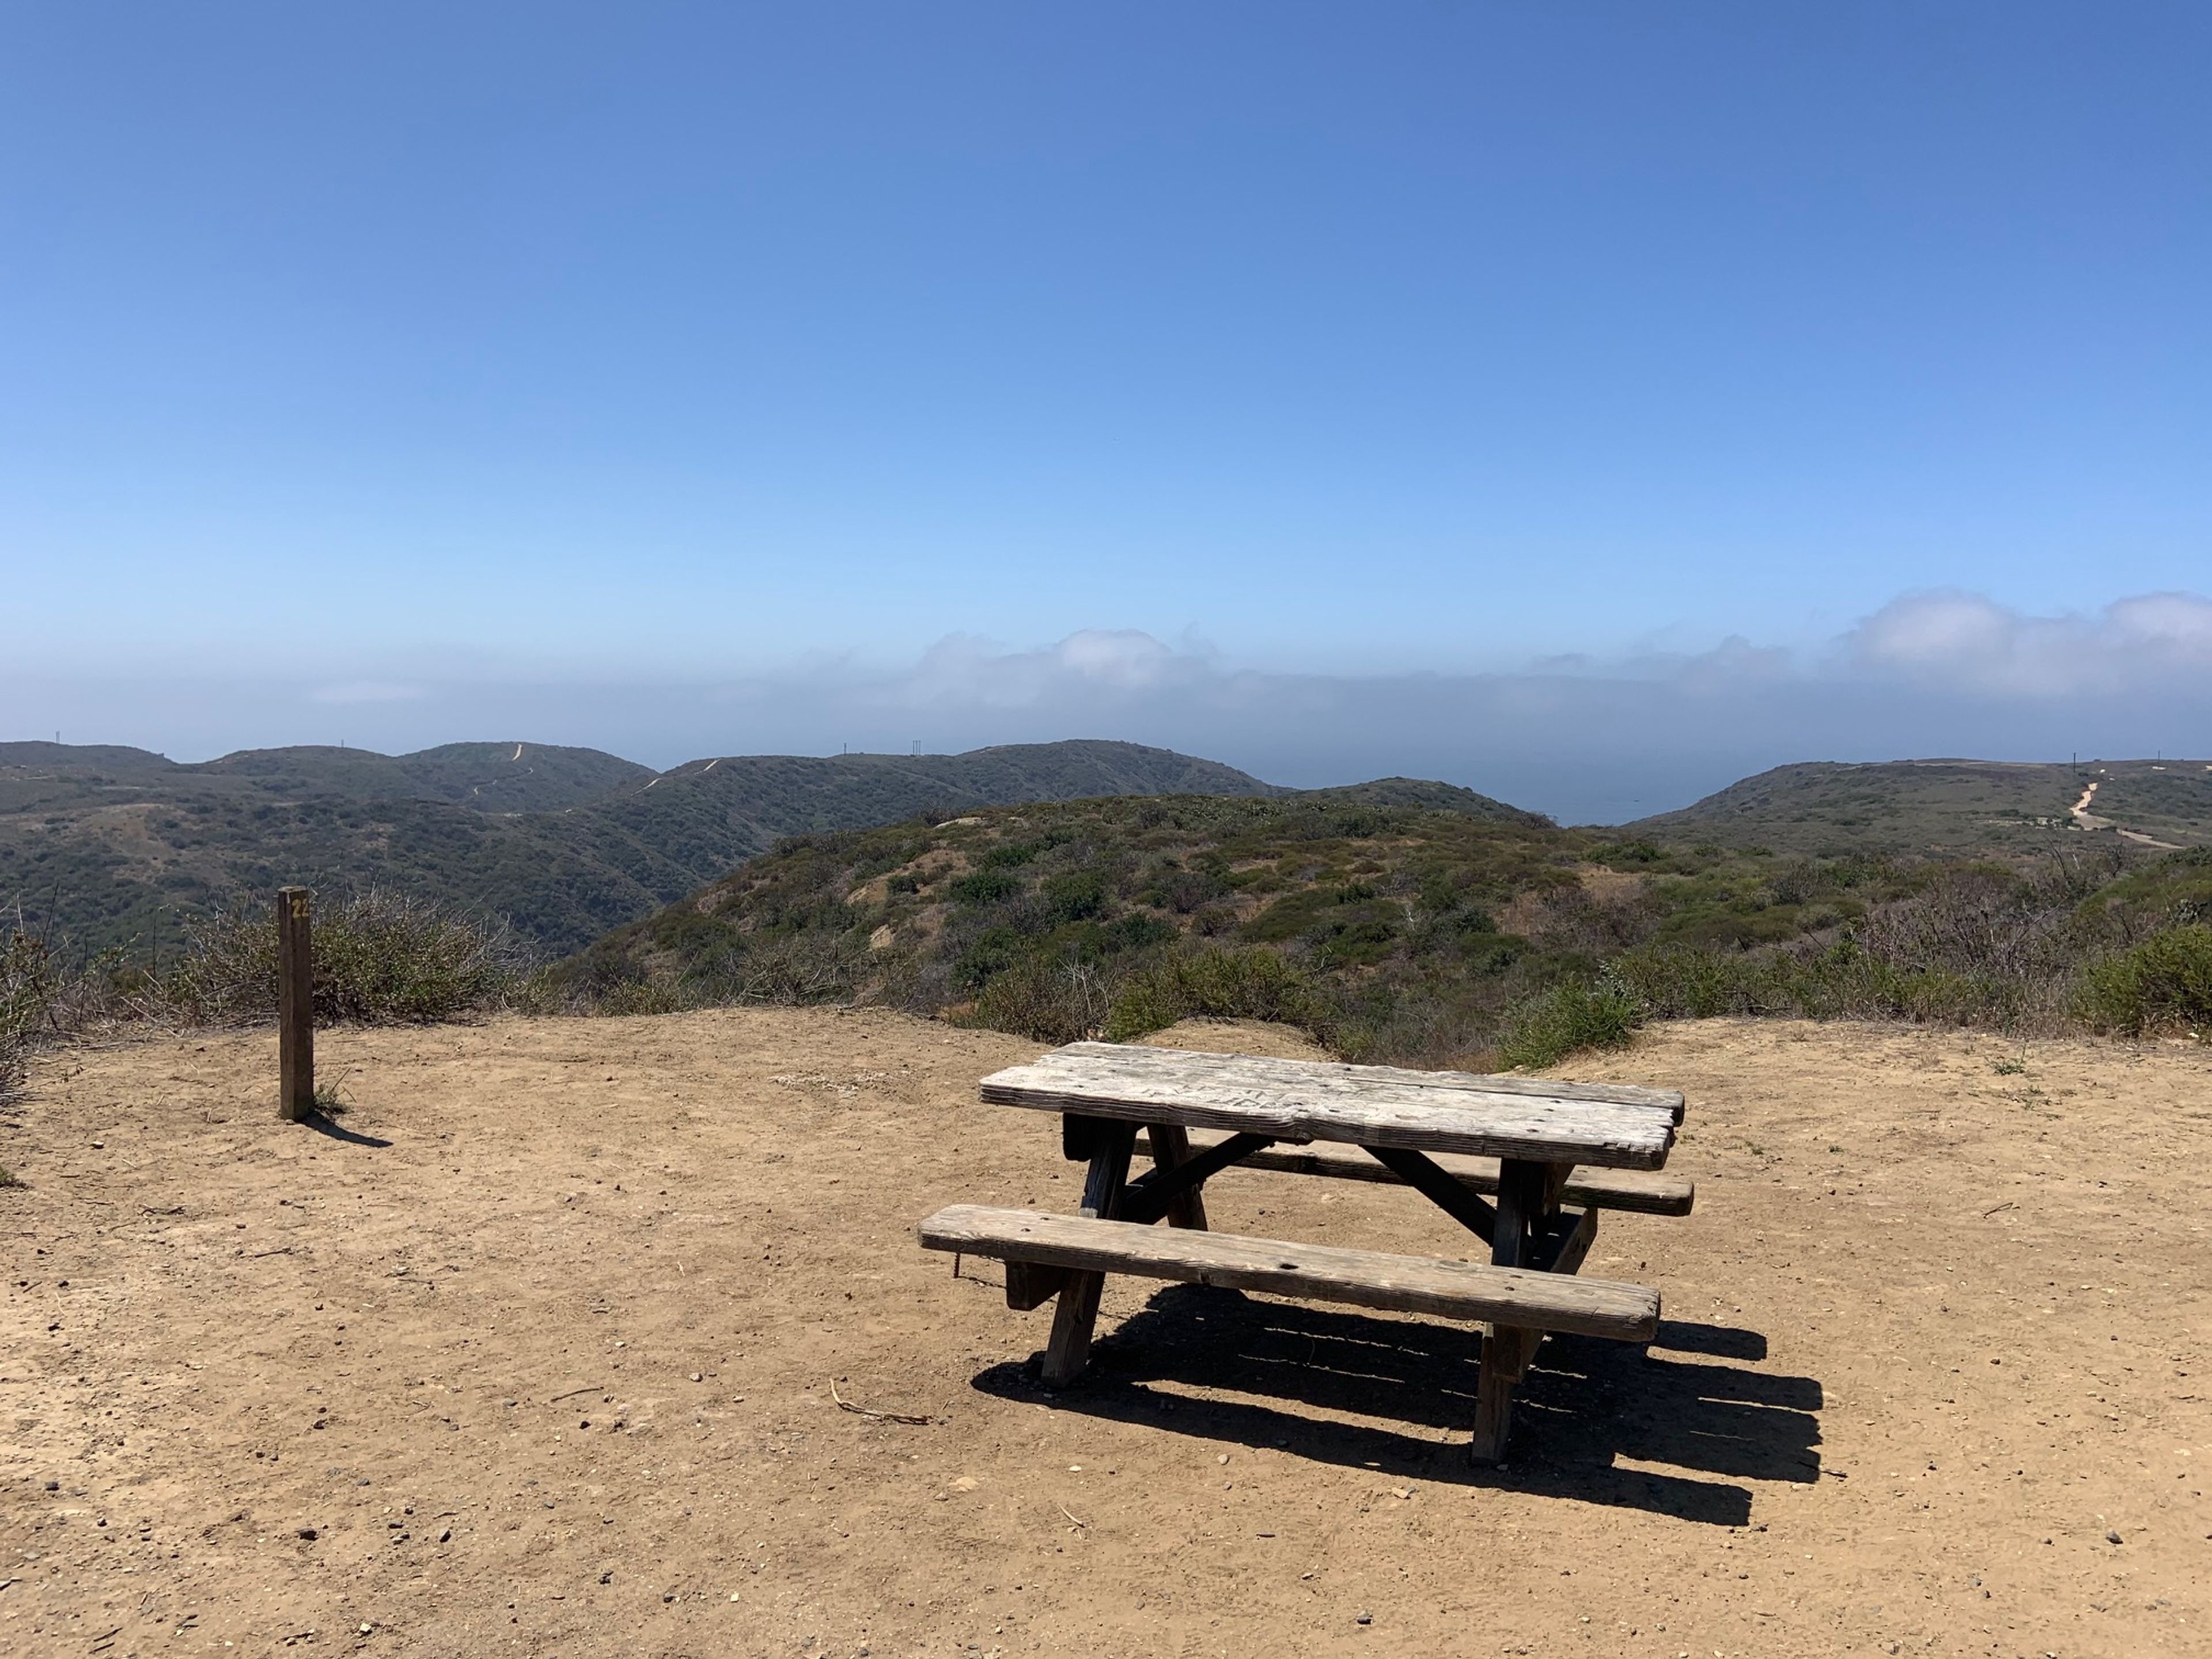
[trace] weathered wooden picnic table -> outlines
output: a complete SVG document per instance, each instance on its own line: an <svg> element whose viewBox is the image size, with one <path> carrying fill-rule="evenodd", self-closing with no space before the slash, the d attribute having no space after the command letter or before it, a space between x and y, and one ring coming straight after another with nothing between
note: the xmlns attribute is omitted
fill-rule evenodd
<svg viewBox="0 0 2212 1659"><path fill-rule="evenodd" d="M1051 1386L1071 1382L1086 1364L1105 1273L1114 1272L1486 1322L1471 1449L1477 1462L1496 1462L1505 1448L1514 1388L1547 1331L1648 1341L1658 1327L1659 1293L1635 1284L1577 1278L1603 1207L1679 1216L1691 1210L1694 1189L1662 1170L1684 1110L1681 1094L1662 1090L1079 1042L982 1079L983 1102L1060 1113L1064 1155L1090 1166L1076 1216L966 1205L949 1206L920 1224L924 1247L1001 1258L1009 1307L1026 1310L1058 1297L1042 1376ZM1491 1246L1487 1264L1210 1233L1201 1193L1208 1179L1235 1164L1279 1171L1409 1184ZM1154 1167L1133 1182L1128 1167L1141 1147Z"/></svg>

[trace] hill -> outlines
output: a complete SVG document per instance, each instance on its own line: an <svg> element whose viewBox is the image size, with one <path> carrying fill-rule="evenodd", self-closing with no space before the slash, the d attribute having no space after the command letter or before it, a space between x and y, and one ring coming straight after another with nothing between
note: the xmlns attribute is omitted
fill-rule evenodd
<svg viewBox="0 0 2212 1659"><path fill-rule="evenodd" d="M2123 843L2128 848L2168 850L2212 844L2212 766L2200 761L2100 761L2080 766L1956 760L1928 760L1869 763L1809 763L1780 767L1739 781L1680 811L1655 816L1626 827L1627 831L1661 838L1813 855L1866 854L1956 856L2036 854Z"/></svg>
<svg viewBox="0 0 2212 1659"><path fill-rule="evenodd" d="M1825 857L1567 827L1464 792L1388 782L1258 798L1155 797L1042 803L793 839L649 916L616 930L556 971L556 988L602 1010L645 1012L735 1002L854 1000L1058 1042L1093 1032L1128 1038L1189 1017L1261 1018L1297 1025L1345 1057L1492 1069L1500 1058L1604 1041L1637 1018L1755 1012L2138 1030L2196 1018L2201 990L2165 994L2212 959L2212 847L2161 852L2096 830L2051 832L2097 854L2084 858L1840 854ZM2151 953L2124 970L2104 969L2138 945Z"/></svg>
<svg viewBox="0 0 2212 1659"><path fill-rule="evenodd" d="M1344 1053L1435 1059L1486 1046L1509 1006L1631 945L1683 945L1730 949L1798 939L1834 927L1911 888L1911 876L1866 860L1826 865L1717 849L1690 854L1569 828L1467 792L1390 782L1262 798L1107 799L986 810L936 824L913 822L790 841L684 899L599 941L562 970L567 983L603 1005L652 1008L738 1000L854 995L1051 1038L1114 1024L1121 1002L1194 952L1251 981L1225 996L1271 1006L1181 1009L1288 1019L1321 1032Z"/></svg>
<svg viewBox="0 0 2212 1659"><path fill-rule="evenodd" d="M141 750L35 743L0 744L0 905L92 951L116 947L149 956L174 945L180 918L237 890L263 891L292 880L341 891L385 884L507 921L544 950L563 953L691 890L789 834L857 828L930 811L948 815L988 804L1124 793L1271 795L1273 787L1219 763L1134 744L1083 741L991 748L954 756L733 757L695 761L664 775L599 750L521 743L455 744L398 757L319 745L250 751L185 765Z"/></svg>

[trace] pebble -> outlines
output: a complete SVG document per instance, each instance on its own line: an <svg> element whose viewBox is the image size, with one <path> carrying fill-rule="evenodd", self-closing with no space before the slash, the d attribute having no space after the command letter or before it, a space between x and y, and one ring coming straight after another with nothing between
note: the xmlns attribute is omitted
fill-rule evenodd
<svg viewBox="0 0 2212 1659"><path fill-rule="evenodd" d="M2108 1529L2105 1535L2107 1541L2114 1545L2119 1545L2124 1541L2121 1534L2115 1529Z"/></svg>
<svg viewBox="0 0 2212 1659"><path fill-rule="evenodd" d="M1355 1621L1358 1625L1365 1626L1372 1623L1372 1613L1368 1612L1361 1612L1356 1615Z"/></svg>
<svg viewBox="0 0 2212 1659"><path fill-rule="evenodd" d="M318 1529L313 1527L302 1527L296 1529L296 1535L303 1540L314 1541L319 1536Z"/></svg>

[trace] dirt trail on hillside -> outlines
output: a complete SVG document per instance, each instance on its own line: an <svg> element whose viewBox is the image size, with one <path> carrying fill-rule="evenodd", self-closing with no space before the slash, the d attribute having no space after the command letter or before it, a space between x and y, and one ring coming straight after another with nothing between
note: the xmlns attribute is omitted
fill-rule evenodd
<svg viewBox="0 0 2212 1659"><path fill-rule="evenodd" d="M1541 1351L1506 1470L1466 1465L1474 1342L1447 1324L1122 1279L1109 1281L1094 1378L1057 1397L1027 1380L1050 1316L1007 1311L994 1266L918 1250L915 1220L956 1200L1072 1209L1080 1182L1046 1118L975 1104L975 1079L1036 1046L879 1013L766 1011L323 1035L318 1057L351 1107L330 1132L273 1121L271 1035L173 1041L49 1058L0 1129L9 1287L0 1332L0 1654L454 1656L994 1655L2196 1655L2208 1650L2212 1437L2212 1060L2204 1050L1726 1021L1668 1027L1575 1073L1684 1087L1691 1111L1674 1167L1700 1182L1691 1218L1607 1217L1587 1270L1658 1286L1667 1323L1650 1350L1564 1339ZM1207 1195L1217 1227L1294 1239L1472 1255L1466 1235L1405 1190L1232 1170ZM915 1425L840 1410L845 1401L933 1420Z"/></svg>
<svg viewBox="0 0 2212 1659"><path fill-rule="evenodd" d="M2070 811L2075 828L2087 831L2110 828L2120 837L2142 845L2161 850L2174 851L2185 850L2182 845L2154 837L2147 834L2119 826L2113 820L2094 814L2089 811L2100 785L2099 781L2090 781Z"/></svg>

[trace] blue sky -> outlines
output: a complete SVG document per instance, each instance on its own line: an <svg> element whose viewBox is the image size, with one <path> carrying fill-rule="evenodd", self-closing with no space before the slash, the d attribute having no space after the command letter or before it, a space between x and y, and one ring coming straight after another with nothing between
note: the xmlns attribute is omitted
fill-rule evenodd
<svg viewBox="0 0 2212 1659"><path fill-rule="evenodd" d="M1929 752L1978 740L2061 755L2086 728L2122 747L2185 746L2212 687L2212 610L2166 633L2149 666L2107 606L2212 589L2212 13L2198 6L1695 5L122 6L76 2L0 12L0 549L14 665L0 665L0 735L66 734L192 751L343 736L386 745L474 735L599 741L658 763L714 749L836 748L823 701L879 699L857 747L1029 737L1093 709L1158 741L1174 723L1103 700L963 691L957 720L917 690L947 648L1017 664L1133 635L1208 672L1359 687L1425 673L1457 685L1566 674L1637 684L1755 654L1802 684L1881 678L1867 629L1895 603L1964 594L2022 641L2105 640L2124 684L2003 686L1938 639L1910 707L1997 709L2003 720L1820 725L1729 750L1728 714L1682 738L1682 787L1817 739L1832 753ZM1281 773L1368 770L1356 726L1324 757L1288 718L1241 742ZM1440 705L1430 748L1378 726L1370 750L1480 770ZM719 726L665 700L749 710Z"/></svg>

